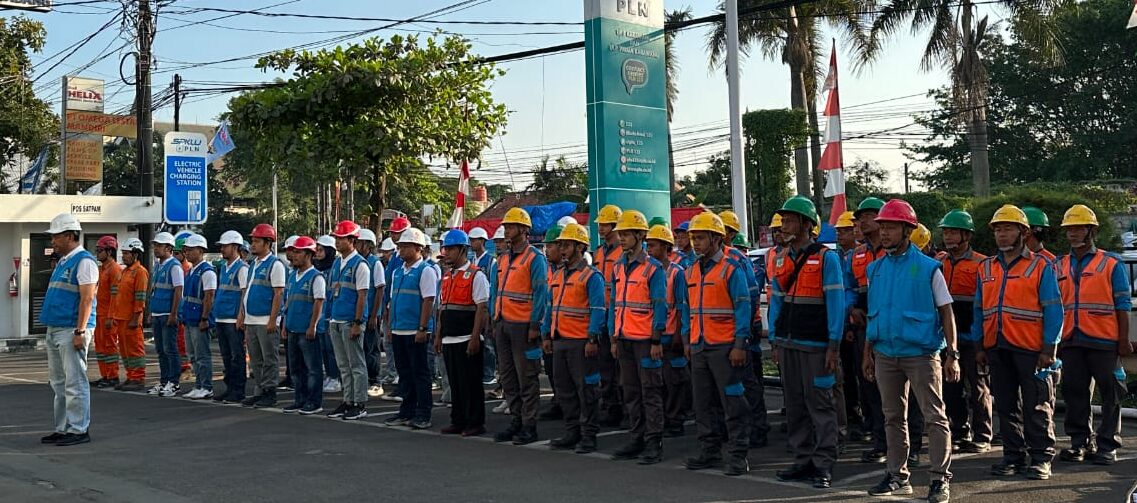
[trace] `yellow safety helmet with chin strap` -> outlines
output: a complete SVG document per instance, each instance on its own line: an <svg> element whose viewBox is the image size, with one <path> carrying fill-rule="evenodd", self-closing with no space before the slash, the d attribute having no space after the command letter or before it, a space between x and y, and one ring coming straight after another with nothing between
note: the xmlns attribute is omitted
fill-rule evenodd
<svg viewBox="0 0 1137 503"><path fill-rule="evenodd" d="M1030 226L1028 219L1024 211L1015 205L1007 204L998 209L991 218L989 225L991 227L998 223L1013 223L1029 228Z"/></svg>
<svg viewBox="0 0 1137 503"><path fill-rule="evenodd" d="M718 214L723 223L724 227L735 231L736 232L741 232L741 227L740 220L736 213L730 210L725 210Z"/></svg>
<svg viewBox="0 0 1137 503"><path fill-rule="evenodd" d="M918 224L918 227L914 229L910 234L910 240L918 249L922 250L926 248L931 241L932 237L930 230L924 224Z"/></svg>
<svg viewBox="0 0 1137 503"><path fill-rule="evenodd" d="M649 229L646 239L649 240L657 240L662 241L674 246L675 243L673 233L666 225L655 225Z"/></svg>
<svg viewBox="0 0 1137 503"><path fill-rule="evenodd" d="M594 222L598 224L616 224L622 215L622 210L617 206L609 204L601 208L597 217Z"/></svg>
<svg viewBox="0 0 1137 503"><path fill-rule="evenodd" d="M1087 206L1080 204L1076 204L1068 209L1065 213L1061 225L1063 227L1088 225L1098 227L1099 222L1094 211Z"/></svg>
<svg viewBox="0 0 1137 503"><path fill-rule="evenodd" d="M849 228L854 227L854 215L852 211L844 211L838 218L835 228Z"/></svg>
<svg viewBox="0 0 1137 503"><path fill-rule="evenodd" d="M561 230L560 235L555 239L558 241L572 241L588 245L590 245L590 240L588 230L582 225L575 223L570 223Z"/></svg>
<svg viewBox="0 0 1137 503"><path fill-rule="evenodd" d="M515 207L508 210L503 219L501 224L514 224L523 225L532 229L532 221L530 215L522 208Z"/></svg>
<svg viewBox="0 0 1137 503"><path fill-rule="evenodd" d="M644 214L636 210L628 210L621 214L616 224L615 231L641 230L645 232L649 230L648 222Z"/></svg>
<svg viewBox="0 0 1137 503"><path fill-rule="evenodd" d="M726 234L725 227L720 217L711 212L703 212L693 217L690 222L689 228L689 232L703 231L718 234L723 237Z"/></svg>

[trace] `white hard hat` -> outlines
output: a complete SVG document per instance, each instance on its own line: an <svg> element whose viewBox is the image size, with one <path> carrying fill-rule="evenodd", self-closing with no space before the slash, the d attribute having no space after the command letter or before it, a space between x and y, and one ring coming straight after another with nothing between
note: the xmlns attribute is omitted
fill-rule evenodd
<svg viewBox="0 0 1137 503"><path fill-rule="evenodd" d="M318 245L322 246L335 247L335 238L329 235L321 235L317 240Z"/></svg>
<svg viewBox="0 0 1137 503"><path fill-rule="evenodd" d="M489 239L489 235L485 229L481 227L474 227L469 233L469 239Z"/></svg>
<svg viewBox="0 0 1137 503"><path fill-rule="evenodd" d="M380 251L392 251L396 249L396 246L393 240L389 237L384 239L380 247Z"/></svg>
<svg viewBox="0 0 1137 503"><path fill-rule="evenodd" d="M375 234L372 230L365 228L360 228L359 233L357 240L362 241L368 241L374 244L378 241Z"/></svg>
<svg viewBox="0 0 1137 503"><path fill-rule="evenodd" d="M204 249L208 249L208 243L204 236L197 234L192 234L187 237L183 243L183 248L196 247Z"/></svg>
<svg viewBox="0 0 1137 503"><path fill-rule="evenodd" d="M121 249L124 251L144 250L144 245L140 239L136 238L129 238L121 245Z"/></svg>
<svg viewBox="0 0 1137 503"><path fill-rule="evenodd" d="M78 220L70 213L61 213L52 219L49 227L45 232L52 235L70 231L82 231L81 226Z"/></svg>
<svg viewBox="0 0 1137 503"><path fill-rule="evenodd" d="M151 242L153 243L162 244L173 246L175 245L175 238L171 233L167 232L158 232L154 237Z"/></svg>
<svg viewBox="0 0 1137 503"><path fill-rule="evenodd" d="M283 248L286 250L292 248L296 241L300 237L297 235L291 235L285 240Z"/></svg>
<svg viewBox="0 0 1137 503"><path fill-rule="evenodd" d="M237 231L233 230L229 230L224 232L221 236L217 244L222 245L232 244L239 246L243 244L243 236Z"/></svg>
<svg viewBox="0 0 1137 503"><path fill-rule="evenodd" d="M504 227L503 225L498 227L494 234L492 239L495 240L501 239L505 239L504 231Z"/></svg>
<svg viewBox="0 0 1137 503"><path fill-rule="evenodd" d="M563 227L567 226L569 224L578 223L574 217L570 216L565 216L557 221L557 225Z"/></svg>
<svg viewBox="0 0 1137 503"><path fill-rule="evenodd" d="M425 247L429 247L429 241L426 235L419 229L412 227L402 233L398 242L400 244L408 243L411 244L416 244Z"/></svg>

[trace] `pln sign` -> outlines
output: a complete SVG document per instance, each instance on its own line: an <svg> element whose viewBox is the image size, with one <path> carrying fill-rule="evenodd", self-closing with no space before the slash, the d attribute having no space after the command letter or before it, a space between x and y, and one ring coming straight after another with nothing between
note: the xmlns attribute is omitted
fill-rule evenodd
<svg viewBox="0 0 1137 503"><path fill-rule="evenodd" d="M165 183L163 215L165 223L181 225L200 225L206 222L207 216L208 178L206 168L208 151L206 137L201 133L171 132L164 136L165 163L164 178Z"/></svg>

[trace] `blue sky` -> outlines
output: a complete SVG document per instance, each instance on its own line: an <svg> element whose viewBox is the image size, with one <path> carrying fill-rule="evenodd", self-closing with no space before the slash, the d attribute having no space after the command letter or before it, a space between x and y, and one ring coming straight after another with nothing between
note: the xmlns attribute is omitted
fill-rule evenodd
<svg viewBox="0 0 1137 503"><path fill-rule="evenodd" d="M171 83L175 69L191 87L207 82L242 83L262 82L276 77L253 68L254 59L187 68L187 64L223 60L326 39L348 32L380 27L380 22L275 18L241 15L186 27L179 26L227 15L219 12L190 12L199 7L256 10L279 12L404 19L452 4L453 0L390 1L386 0L179 0L161 10L155 47L158 64L153 80L156 93ZM525 174L543 154L560 155L583 162L586 157L586 130L583 50L501 64L508 73L493 86L495 97L511 111L506 131L483 156L482 170L473 176L491 182L524 185L530 180ZM932 106L922 93L946 83L946 71L920 72L918 66L924 34L892 39L878 63L855 74L837 33L844 137L911 124L911 113ZM708 28L700 27L680 32L676 44L682 69L673 134L685 143L676 156L680 176L695 171L707 156L727 148L726 141L701 141L727 132L726 82L721 69L709 69L705 46ZM104 54L110 55L79 73L84 76L107 79L108 111L124 110L133 101L133 88L123 85L118 77L119 60L129 37L116 23L48 74L36 74L40 96L58 106L60 77ZM476 51L487 56L582 40L583 26L502 26L444 25L447 30L464 34L473 41ZM435 18L441 20L552 21L581 22L583 17L582 0L482 0L465 9ZM46 23L49 43L42 54L33 56L36 72L42 72L57 61L39 62L82 39L110 20L118 1L86 5L58 6L55 13L29 15ZM788 67L755 54L742 61L742 101L746 110L789 107ZM878 161L890 171L889 186L900 189L903 158L897 134L883 139L849 141L844 145L846 163L861 159ZM181 112L184 123L212 123L225 108L228 97L191 96ZM690 6L695 17L713 13L718 0L666 1L667 10ZM438 25L410 24L372 34L384 37L412 30L430 33ZM172 121L172 107L156 110L155 121ZM124 64L129 78L133 67L130 59ZM919 127L908 127L900 132L919 133Z"/></svg>

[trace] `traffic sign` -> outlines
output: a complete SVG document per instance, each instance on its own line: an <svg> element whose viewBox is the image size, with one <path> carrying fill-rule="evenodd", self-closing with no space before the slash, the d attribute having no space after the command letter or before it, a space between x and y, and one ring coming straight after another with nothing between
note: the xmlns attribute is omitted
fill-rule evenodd
<svg viewBox="0 0 1137 503"><path fill-rule="evenodd" d="M166 223L184 225L203 225L207 218L208 209L207 142L205 136L199 133L177 132L168 132L164 138L165 164L164 219Z"/></svg>

